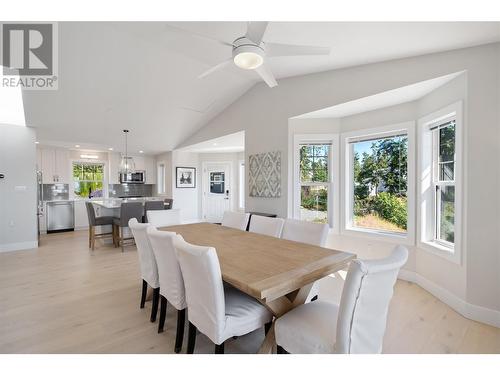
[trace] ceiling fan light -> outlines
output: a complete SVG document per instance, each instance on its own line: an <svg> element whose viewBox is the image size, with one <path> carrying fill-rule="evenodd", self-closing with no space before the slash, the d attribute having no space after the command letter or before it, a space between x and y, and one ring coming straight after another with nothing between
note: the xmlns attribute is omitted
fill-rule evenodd
<svg viewBox="0 0 500 375"><path fill-rule="evenodd" d="M242 52L235 55L233 60L236 65L242 69L251 70L255 69L262 65L263 61L263 57L259 54L254 52Z"/></svg>

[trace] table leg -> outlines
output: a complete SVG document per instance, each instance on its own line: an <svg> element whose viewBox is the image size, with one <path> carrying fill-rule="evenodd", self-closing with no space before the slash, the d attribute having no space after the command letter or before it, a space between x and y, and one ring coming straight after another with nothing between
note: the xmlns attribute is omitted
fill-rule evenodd
<svg viewBox="0 0 500 375"><path fill-rule="evenodd" d="M269 301L261 301L273 314L276 319L300 304L304 304L311 289L313 284L311 283L285 296ZM257 354L271 354L276 344L274 326L274 321L264 340Z"/></svg>

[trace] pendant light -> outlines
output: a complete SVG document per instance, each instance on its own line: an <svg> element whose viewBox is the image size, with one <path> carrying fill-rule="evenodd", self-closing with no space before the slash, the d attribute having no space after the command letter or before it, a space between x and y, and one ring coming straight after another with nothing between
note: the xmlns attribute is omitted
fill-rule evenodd
<svg viewBox="0 0 500 375"><path fill-rule="evenodd" d="M129 131L130 130L124 129L123 131L125 135L125 156L122 156L121 162L120 165L120 172L123 173L127 173L134 172L135 170L135 163L133 159L133 158L128 156L128 147L127 138Z"/></svg>

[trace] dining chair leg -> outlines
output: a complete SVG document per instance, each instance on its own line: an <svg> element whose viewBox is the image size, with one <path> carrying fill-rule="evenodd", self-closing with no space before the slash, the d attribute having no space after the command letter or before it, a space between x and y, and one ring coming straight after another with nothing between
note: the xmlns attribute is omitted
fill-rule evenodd
<svg viewBox="0 0 500 375"><path fill-rule="evenodd" d="M150 320L151 322L155 322L156 320L157 313L159 301L159 288L155 288L154 290L153 288L153 293L152 308Z"/></svg>
<svg viewBox="0 0 500 375"><path fill-rule="evenodd" d="M89 225L89 234L88 239L89 237L88 244L89 250L91 247L91 240L92 238L91 233L92 227L93 226Z"/></svg>
<svg viewBox="0 0 500 375"><path fill-rule="evenodd" d="M266 323L264 327L265 331L265 334L266 336L269 331L272 325L272 322L268 322L270 323Z"/></svg>
<svg viewBox="0 0 500 375"><path fill-rule="evenodd" d="M224 354L224 342L220 344L215 344L215 349L214 353L217 354Z"/></svg>
<svg viewBox="0 0 500 375"><path fill-rule="evenodd" d="M93 251L95 248L95 227L93 226L91 226L92 239L91 248Z"/></svg>
<svg viewBox="0 0 500 375"><path fill-rule="evenodd" d="M174 349L175 353L180 353L182 348L184 332L185 320L185 309L181 309L183 310L178 310L177 317L177 330L176 334L175 347Z"/></svg>
<svg viewBox="0 0 500 375"><path fill-rule="evenodd" d="M284 348L278 345L277 346L277 354L289 354Z"/></svg>
<svg viewBox="0 0 500 375"><path fill-rule="evenodd" d="M124 252L124 246L123 231L123 227L119 227L119 232L120 232L119 236L119 240L121 245L121 251Z"/></svg>
<svg viewBox="0 0 500 375"><path fill-rule="evenodd" d="M160 315L159 320L158 333L160 333L164 331L164 326L166 317L167 305L167 300L164 296L160 296Z"/></svg>
<svg viewBox="0 0 500 375"><path fill-rule="evenodd" d="M144 280L142 280L142 289L141 298L140 307L141 309L144 308L146 299L147 291L147 285L148 285L146 281Z"/></svg>
<svg viewBox="0 0 500 375"><path fill-rule="evenodd" d="M187 354L193 354L194 352L196 337L197 328L190 322L189 321L188 335Z"/></svg>

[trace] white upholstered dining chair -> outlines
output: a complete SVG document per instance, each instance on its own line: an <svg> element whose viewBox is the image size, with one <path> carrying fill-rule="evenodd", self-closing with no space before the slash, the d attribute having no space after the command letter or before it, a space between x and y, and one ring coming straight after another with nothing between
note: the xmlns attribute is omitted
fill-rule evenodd
<svg viewBox="0 0 500 375"><path fill-rule="evenodd" d="M381 353L387 318L388 309L399 270L406 263L408 256L408 250L402 246L397 246L387 258L376 260L353 260L350 265L341 296L340 305L321 301L317 301L299 306L276 320L275 325L276 342L278 346L278 353L290 352L295 354L324 353Z"/></svg>
<svg viewBox="0 0 500 375"><path fill-rule="evenodd" d="M196 334L197 329L215 343L215 353L221 355L224 351L224 342L231 337L244 335L262 327L272 321L272 314L260 303L250 296L231 287L224 288L220 266L216 251L213 247L196 246L179 239L176 243L177 253L185 285L189 324L188 345L188 354L194 353Z"/></svg>
<svg viewBox="0 0 500 375"><path fill-rule="evenodd" d="M177 354L181 351L184 332L186 303L183 277L176 254L175 243L178 237L183 238L173 232L159 231L155 227L151 226L147 228L147 232L156 261L158 268L160 291L161 301L158 333L163 332L166 317L167 301L177 310L177 329L174 349Z"/></svg>
<svg viewBox="0 0 500 375"><path fill-rule="evenodd" d="M280 218L276 218L266 217L258 215L252 215L250 221L249 232L252 232L256 233L275 237L280 238L284 223L284 220Z"/></svg>
<svg viewBox="0 0 500 375"><path fill-rule="evenodd" d="M325 246L329 230L328 224L323 224L292 219L286 219L284 225L281 237L288 240L324 247ZM317 300L319 291L318 284L314 283L312 286L308 296L306 302Z"/></svg>
<svg viewBox="0 0 500 375"><path fill-rule="evenodd" d="M222 224L222 226L228 227L241 230L246 230L248 224L249 218L249 214L247 213L236 212L230 211L225 211L223 215Z"/></svg>
<svg viewBox="0 0 500 375"><path fill-rule="evenodd" d="M285 239L324 247L325 246L329 230L328 224L323 224L292 219L286 219L284 225L281 238Z"/></svg>
<svg viewBox="0 0 500 375"><path fill-rule="evenodd" d="M153 290L152 308L150 320L151 322L155 322L158 308L160 286L157 266L155 257L146 233L149 224L139 223L135 217L129 220L128 225L134 238L137 248L140 266L142 281L142 288L140 308L144 308L145 304L147 289L148 284Z"/></svg>
<svg viewBox="0 0 500 375"><path fill-rule="evenodd" d="M171 209L167 210L151 210L146 212L147 220L150 224L157 228L162 227L181 224L180 213L180 209Z"/></svg>

